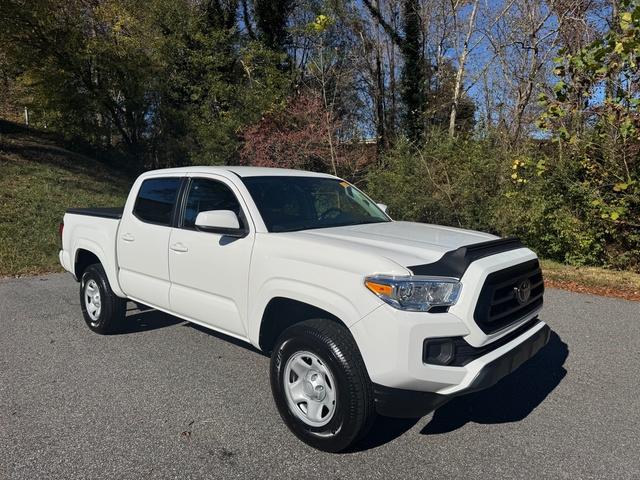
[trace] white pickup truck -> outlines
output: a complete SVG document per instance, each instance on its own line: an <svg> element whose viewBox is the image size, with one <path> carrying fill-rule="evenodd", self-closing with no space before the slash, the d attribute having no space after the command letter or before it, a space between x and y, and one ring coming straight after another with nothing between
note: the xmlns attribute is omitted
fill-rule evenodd
<svg viewBox="0 0 640 480"><path fill-rule="evenodd" d="M543 279L536 255L515 239L501 239L488 234L440 226L391 220L384 210L354 186L334 176L301 171L245 167L190 167L147 172L136 179L123 209L68 209L61 227L62 245L59 262L80 282L80 304L85 321L91 330L104 334L116 331L125 319L125 303L129 299L245 341L271 355L270 377L273 395L282 418L294 434L309 445L327 451L343 451L366 434L376 416L421 417L457 395L489 387L521 365L547 343L551 329L537 317L543 304Z"/></svg>

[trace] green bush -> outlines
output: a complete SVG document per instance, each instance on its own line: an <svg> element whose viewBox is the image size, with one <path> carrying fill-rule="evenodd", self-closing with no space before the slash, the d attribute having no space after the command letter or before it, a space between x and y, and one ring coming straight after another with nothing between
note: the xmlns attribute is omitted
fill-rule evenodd
<svg viewBox="0 0 640 480"><path fill-rule="evenodd" d="M370 170L367 178L368 190L376 199L389 205L391 214L397 218L432 223L452 225L460 227L490 229L489 212L493 210L497 199L495 192L501 189L502 167L490 141L479 141L467 140L454 142L445 136L433 132L426 141L423 148L418 149L403 139L388 153L380 164Z"/></svg>
<svg viewBox="0 0 640 480"><path fill-rule="evenodd" d="M586 166L575 158L563 159L554 146L543 141L513 149L502 145L497 137L456 140L434 133L428 137L423 147L418 148L406 141L399 141L378 165L370 169L367 179L368 191L373 198L389 205L390 213L395 219L417 221L487 231L502 236L516 236L543 257L574 265L590 265L639 270L640 234L637 230L621 229L615 219L603 215L600 206L595 202L590 184L584 180Z"/></svg>

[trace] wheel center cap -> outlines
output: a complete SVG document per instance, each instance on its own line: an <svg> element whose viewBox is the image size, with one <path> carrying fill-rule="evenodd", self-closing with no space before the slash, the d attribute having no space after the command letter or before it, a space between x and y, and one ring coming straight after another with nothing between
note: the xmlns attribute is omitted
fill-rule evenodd
<svg viewBox="0 0 640 480"><path fill-rule="evenodd" d="M324 384L323 376L317 372L311 371L306 377L303 386L305 394L311 399L317 401L322 401L326 396L326 390Z"/></svg>

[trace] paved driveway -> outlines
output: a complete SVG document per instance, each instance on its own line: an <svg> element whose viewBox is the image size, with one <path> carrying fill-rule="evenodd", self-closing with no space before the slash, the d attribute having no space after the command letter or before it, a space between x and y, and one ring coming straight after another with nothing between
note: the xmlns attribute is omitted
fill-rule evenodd
<svg viewBox="0 0 640 480"><path fill-rule="evenodd" d="M548 290L543 317L555 330L550 342L537 356L493 388L455 400L419 421L382 420L357 452L335 455L316 452L296 440L283 425L271 400L268 377L268 358L248 347L161 313L130 311L131 331L108 338L93 334L84 325L78 304L77 285L68 275L59 274L40 277L0 280L0 479L89 478L286 478L291 479L386 478L640 478L640 303Z"/></svg>

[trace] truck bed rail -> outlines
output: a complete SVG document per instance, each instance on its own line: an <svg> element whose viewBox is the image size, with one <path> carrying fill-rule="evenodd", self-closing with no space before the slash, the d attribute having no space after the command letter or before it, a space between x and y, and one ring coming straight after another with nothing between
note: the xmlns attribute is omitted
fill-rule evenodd
<svg viewBox="0 0 640 480"><path fill-rule="evenodd" d="M116 219L118 220L122 218L124 207L108 207L106 208L70 208L66 210L66 213L71 214L90 216L105 218Z"/></svg>

